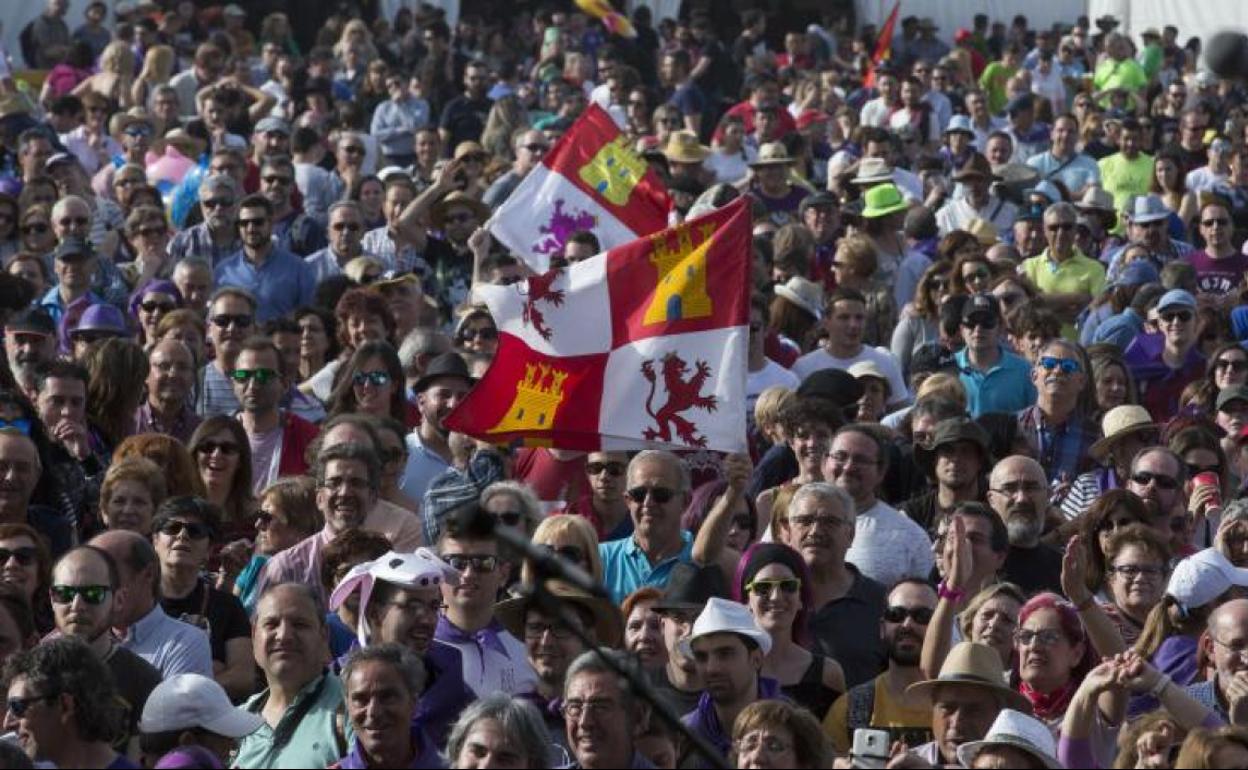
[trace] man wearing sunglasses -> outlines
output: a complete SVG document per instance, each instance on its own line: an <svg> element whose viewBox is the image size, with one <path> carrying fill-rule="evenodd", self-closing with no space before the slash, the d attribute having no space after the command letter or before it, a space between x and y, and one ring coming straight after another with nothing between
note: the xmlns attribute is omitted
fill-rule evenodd
<svg viewBox="0 0 1248 770"><path fill-rule="evenodd" d="M1047 248L1038 255L1023 262L1021 270L1044 294L1045 304L1052 308L1064 322L1063 335L1068 339L1077 339L1073 322L1093 298L1101 294L1105 287L1106 271L1102 264L1079 251L1075 244L1075 229L1079 213L1070 203L1058 202L1048 207L1043 216L1043 225Z"/></svg>
<svg viewBox="0 0 1248 770"><path fill-rule="evenodd" d="M1198 297L1226 307L1238 304L1237 290L1248 267L1248 255L1242 254L1232 241L1233 225L1231 207L1223 200L1211 197L1201 205L1199 221L1200 232L1205 242L1205 248L1189 255L1188 259L1196 269Z"/></svg>
<svg viewBox="0 0 1248 770"><path fill-rule="evenodd" d="M207 258L214 267L242 247L240 235L236 222L238 213L237 204L243 193L232 177L222 174L206 175L199 185L198 200L203 221L177 233L170 242L168 249L171 261L179 261L191 256Z"/></svg>
<svg viewBox="0 0 1248 770"><path fill-rule="evenodd" d="M1174 260L1187 259L1196 248L1185 242L1170 237L1169 224L1172 213L1160 197L1154 194L1142 194L1135 197L1127 211L1128 225L1127 232L1129 239L1120 247L1109 255L1108 270L1110 277L1116 277L1124 266L1123 258L1127 255L1128 246L1141 243L1148 251L1148 258L1158 270Z"/></svg>
<svg viewBox="0 0 1248 770"><path fill-rule="evenodd" d="M965 347L954 355L960 373L960 380L967 393L967 410L972 419L988 412L1016 412L1033 404L1036 394L1030 378L1030 369L1025 360L1005 347L1001 341L1001 318L999 305L992 295L974 295L965 302L960 320L961 334Z"/></svg>
<svg viewBox="0 0 1248 770"><path fill-rule="evenodd" d="M263 159L259 169L260 192L274 205L273 232L279 247L305 258L326 246L325 228L301 209L297 202L298 193L294 166L288 157L282 155ZM266 135L280 131L285 122L275 118L266 118L257 127L258 133L264 126ZM266 121L275 121L276 125L271 123L265 128Z"/></svg>
<svg viewBox="0 0 1248 770"><path fill-rule="evenodd" d="M493 210L504 202L533 168L540 163L550 146L542 132L537 130L529 130L518 135L514 142L515 159L510 170L495 181L484 194L482 201Z"/></svg>
<svg viewBox="0 0 1248 770"><path fill-rule="evenodd" d="M565 513L583 516L593 524L601 543L628 537L632 534L633 525L625 495L625 475L628 464L628 454L621 451L599 451L589 453L585 458L585 471L586 477L585 492L580 498L565 509Z"/></svg>
<svg viewBox="0 0 1248 770"><path fill-rule="evenodd" d="M243 343L230 376L241 410L237 417L249 437L251 447L253 490L257 494L280 476L301 475L308 469L305 454L308 446L318 433L318 427L290 411L282 410L280 405L289 388L281 354L271 340L265 337L252 337Z"/></svg>
<svg viewBox="0 0 1248 770"><path fill-rule="evenodd" d="M1088 381L1086 356L1076 344L1060 338L1050 341L1042 347L1033 368L1032 379L1038 394L1035 404L1021 411L1018 418L1019 432L1034 447L1052 485L1068 485L1079 475L1093 466L1088 449L1101 437L1100 428L1080 404Z"/></svg>
<svg viewBox="0 0 1248 770"><path fill-rule="evenodd" d="M366 255L361 246L364 229L364 216L359 204L354 201L337 201L328 208L329 223L328 227L329 245L307 256L305 260L314 274L317 284L333 276L341 275L347 263L359 256Z"/></svg>
<svg viewBox="0 0 1248 770"><path fill-rule="evenodd" d="M299 257L277 246L272 239L274 211L272 203L262 195L254 194L244 199L239 206L238 227L243 243L242 249L215 266L214 275L217 286L235 286L251 292L257 299L257 317L260 322L284 315L303 305L310 304L316 287L316 277L311 268Z"/></svg>
<svg viewBox="0 0 1248 770"><path fill-rule="evenodd" d="M57 631L64 637L76 638L88 645L94 655L108 666L123 698L130 708L130 734L136 734L138 722L148 696L161 681L161 672L137 655L119 644L113 634L110 623L117 603L118 570L115 562L108 553L92 546L80 546L66 553L56 564L52 571L50 591L52 612Z"/></svg>
<svg viewBox="0 0 1248 770"><path fill-rule="evenodd" d="M853 687L833 704L822 724L837 751L845 754L851 748L854 731L863 728L888 730L891 740L900 740L912 746L931 741L931 709L928 701L907 693L908 687L924 679L920 659L928 627L937 604L937 594L928 583L917 579L904 579L889 592L883 616L879 622L879 635L887 653L888 667L876 677Z"/></svg>
<svg viewBox="0 0 1248 770"><path fill-rule="evenodd" d="M1124 358L1139 390L1140 401L1157 423L1165 422L1178 413L1181 394L1186 387L1204 376L1207 359L1200 351L1196 317L1197 301L1190 293L1182 289L1172 289L1164 294L1156 305L1156 312L1161 334L1142 335L1135 338L1124 352Z"/></svg>
<svg viewBox="0 0 1248 770"><path fill-rule="evenodd" d="M1125 488L1134 493L1143 501L1149 513L1152 526L1168 540L1174 538L1171 523L1174 519L1188 516L1183 488L1188 480L1186 466L1179 457L1163 445L1142 449L1134 458L1129 475L1126 480Z"/></svg>

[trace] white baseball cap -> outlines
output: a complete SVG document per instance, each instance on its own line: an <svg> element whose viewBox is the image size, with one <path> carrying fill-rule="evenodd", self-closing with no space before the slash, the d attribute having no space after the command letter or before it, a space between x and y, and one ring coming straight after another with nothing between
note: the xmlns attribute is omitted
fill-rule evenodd
<svg viewBox="0 0 1248 770"><path fill-rule="evenodd" d="M1175 567L1169 580L1166 592L1177 600L1184 610L1189 611L1209 604L1234 586L1248 587L1248 570L1234 566L1224 555L1211 546L1180 561Z"/></svg>
<svg viewBox="0 0 1248 770"><path fill-rule="evenodd" d="M173 676L163 681L152 690L144 706L139 726L141 733L160 733L200 728L225 737L240 739L257 730L265 721L260 715L234 707L224 689L216 681L199 674L185 673Z"/></svg>

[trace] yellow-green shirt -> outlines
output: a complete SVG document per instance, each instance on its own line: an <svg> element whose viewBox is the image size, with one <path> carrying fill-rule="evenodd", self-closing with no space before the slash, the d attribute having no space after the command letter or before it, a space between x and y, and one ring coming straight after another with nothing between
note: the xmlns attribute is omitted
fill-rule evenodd
<svg viewBox="0 0 1248 770"><path fill-rule="evenodd" d="M1088 293L1094 298L1104 291L1106 280L1106 269L1101 263L1088 257L1077 249L1072 257L1060 263L1051 259L1048 248L1039 255L1025 260L1022 265L1022 272L1044 293ZM1062 336L1073 341L1078 339L1074 325L1063 323Z"/></svg>
<svg viewBox="0 0 1248 770"><path fill-rule="evenodd" d="M985 94L988 111L994 115L1003 111L1008 103L1008 98L1006 89L1009 79L1018 71L1018 67L1010 68L1000 61L995 61L988 64L980 76L979 85Z"/></svg>
<svg viewBox="0 0 1248 770"><path fill-rule="evenodd" d="M1149 78L1140 64L1131 58L1118 61L1107 59L1096 68L1093 78L1093 89L1098 92L1114 89L1119 89L1134 93L1140 91L1148 85ZM1107 104L1108 98L1101 100Z"/></svg>
<svg viewBox="0 0 1248 770"><path fill-rule="evenodd" d="M900 703L893 700L884 684L884 675L880 675L872 682L861 686L874 686L874 699L869 728L888 730L892 738L904 740L911 746L919 745L931 739L931 707L923 707L912 709L903 708ZM838 754L848 753L852 746L852 735L849 730L848 719L848 703L851 696L848 692L837 699L824 719L823 730L829 737Z"/></svg>
<svg viewBox="0 0 1248 770"><path fill-rule="evenodd" d="M1153 173L1153 156L1140 152L1134 160L1129 160L1120 152L1101 159L1098 163L1102 179L1102 187L1113 196L1115 209L1120 212L1125 209L1131 197L1148 194ZM1113 229L1117 233L1121 228L1121 222Z"/></svg>

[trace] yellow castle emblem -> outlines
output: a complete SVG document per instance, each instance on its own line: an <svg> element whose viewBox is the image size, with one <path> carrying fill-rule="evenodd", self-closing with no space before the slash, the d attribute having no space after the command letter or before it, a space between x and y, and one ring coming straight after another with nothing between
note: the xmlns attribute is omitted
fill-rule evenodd
<svg viewBox="0 0 1248 770"><path fill-rule="evenodd" d="M707 290L707 252L712 242L711 237L715 228L709 223L700 226L701 242L695 247L692 240L693 227L685 226L676 227L674 245L670 233L651 237L652 251L649 258L656 268L658 277L654 294L644 316L643 324L648 325L706 317L712 314L713 306Z"/></svg>
<svg viewBox="0 0 1248 770"><path fill-rule="evenodd" d="M492 433L506 433L522 431L551 430L559 407L564 398L563 384L568 376L568 371L559 370L548 364L526 364L524 377L517 383L515 399L500 422L487 432Z"/></svg>
<svg viewBox="0 0 1248 770"><path fill-rule="evenodd" d="M578 171L582 181L613 204L619 206L625 205L634 188L641 180L647 169L646 162L630 150L624 137L620 136L604 145L585 166Z"/></svg>

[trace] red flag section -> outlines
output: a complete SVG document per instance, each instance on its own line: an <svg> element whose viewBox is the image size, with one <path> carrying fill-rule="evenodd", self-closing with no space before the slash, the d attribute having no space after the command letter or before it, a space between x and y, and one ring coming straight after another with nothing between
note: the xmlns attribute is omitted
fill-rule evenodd
<svg viewBox="0 0 1248 770"><path fill-rule="evenodd" d="M880 63L891 58L891 48L900 9L900 0L897 0L893 8L880 32L871 60L867 75L864 79L864 85L869 88L875 86L875 71Z"/></svg>

